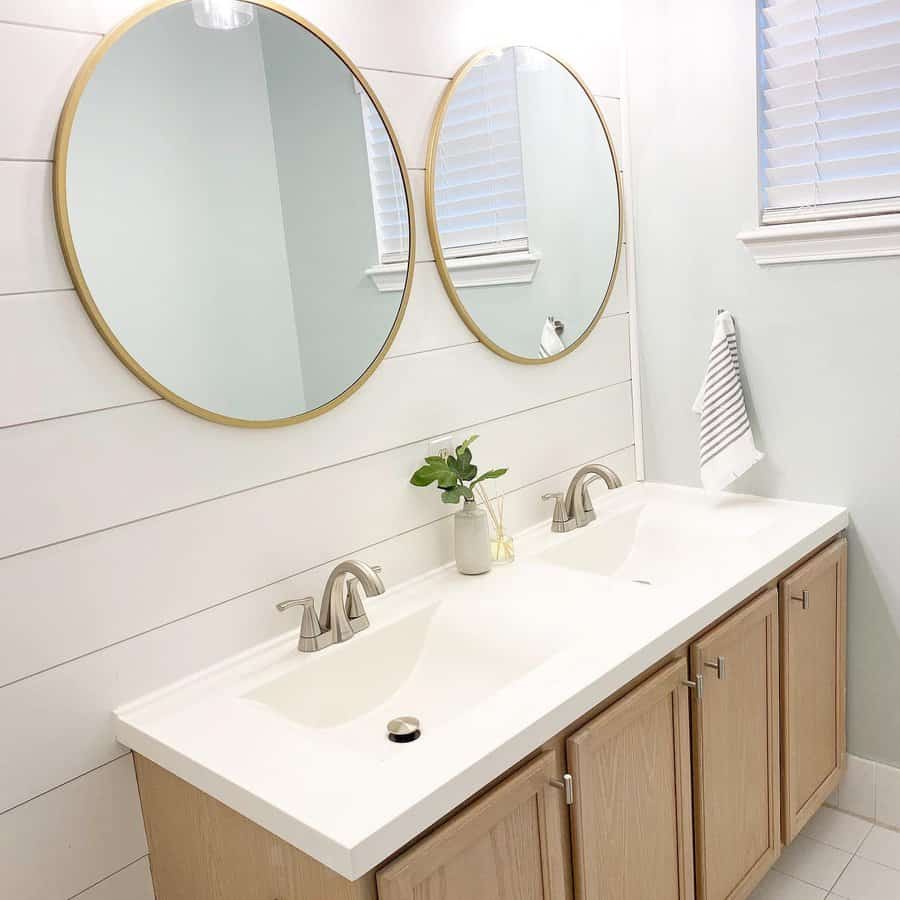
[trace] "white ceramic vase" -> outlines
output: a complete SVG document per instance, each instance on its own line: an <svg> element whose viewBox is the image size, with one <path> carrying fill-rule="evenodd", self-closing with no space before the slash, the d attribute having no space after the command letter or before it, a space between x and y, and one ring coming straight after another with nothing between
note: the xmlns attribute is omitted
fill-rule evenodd
<svg viewBox="0 0 900 900"><path fill-rule="evenodd" d="M491 556L487 514L485 510L478 507L474 501L465 499L462 510L457 511L454 516L454 540L456 565L459 572L468 575L476 575L485 573L490 570L492 563Z"/></svg>

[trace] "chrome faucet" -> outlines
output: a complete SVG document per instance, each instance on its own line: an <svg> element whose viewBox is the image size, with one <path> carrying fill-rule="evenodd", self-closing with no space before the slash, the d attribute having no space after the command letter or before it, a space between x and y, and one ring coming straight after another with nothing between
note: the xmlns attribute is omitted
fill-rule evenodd
<svg viewBox="0 0 900 900"><path fill-rule="evenodd" d="M584 526L596 518L588 487L595 480L602 479L610 490L621 487L622 483L620 477L611 469L601 464L589 464L584 466L575 473L565 494L553 493L543 495L542 500L556 500L551 528L553 532L567 532Z"/></svg>
<svg viewBox="0 0 900 900"><path fill-rule="evenodd" d="M298 645L299 652L314 652L347 640L370 625L363 603L363 595L371 597L384 593L385 587L379 574L381 570L380 566L371 567L359 561L348 560L340 563L333 569L326 583L318 616L315 611L314 598L308 597L280 602L275 606L281 612L296 606L302 606L303 610Z"/></svg>

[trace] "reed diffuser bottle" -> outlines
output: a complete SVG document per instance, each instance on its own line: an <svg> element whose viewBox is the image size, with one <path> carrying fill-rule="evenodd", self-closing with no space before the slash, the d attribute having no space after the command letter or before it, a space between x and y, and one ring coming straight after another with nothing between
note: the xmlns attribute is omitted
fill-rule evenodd
<svg viewBox="0 0 900 900"><path fill-rule="evenodd" d="M463 509L456 513L454 519L454 546L457 568L463 574L482 574L488 571L494 558L489 534L488 521L489 516L497 534L502 534L502 519L498 519L481 487L484 480L497 479L507 472L506 468L489 470L479 475L477 466L473 464L470 446L478 436L472 435L456 448L455 454L426 457L425 464L415 471L410 480L411 485L422 487L436 483L444 503L455 504L463 500ZM486 510L478 507L475 501L475 488L481 488L480 495L485 502Z"/></svg>

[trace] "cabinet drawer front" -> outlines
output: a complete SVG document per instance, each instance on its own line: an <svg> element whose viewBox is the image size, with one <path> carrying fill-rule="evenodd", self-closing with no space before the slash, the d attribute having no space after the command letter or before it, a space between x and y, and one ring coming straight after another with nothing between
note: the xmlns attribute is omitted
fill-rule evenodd
<svg viewBox="0 0 900 900"><path fill-rule="evenodd" d="M560 761L555 750L545 752L415 845L380 871L377 878L379 900L542 900L566 900L568 891L568 841L564 833L566 814L564 794L550 783L561 775Z"/></svg>
<svg viewBox="0 0 900 900"><path fill-rule="evenodd" d="M689 702L685 682L688 672L686 659L671 663L583 727L567 740L567 758L574 780L575 802L571 810L577 900L693 900L693 850L691 816Z"/></svg>
<svg viewBox="0 0 900 900"><path fill-rule="evenodd" d="M701 900L722 900L746 897L780 853L779 752L779 706L777 592L771 589L758 597L695 643L690 650L692 679L703 678L702 696L692 691L696 852L698 891Z"/></svg>
<svg viewBox="0 0 900 900"><path fill-rule="evenodd" d="M793 839L837 785L845 758L845 694L846 564L847 542L843 539L830 545L785 579L780 586L782 625L782 744L783 830L786 844Z"/></svg>

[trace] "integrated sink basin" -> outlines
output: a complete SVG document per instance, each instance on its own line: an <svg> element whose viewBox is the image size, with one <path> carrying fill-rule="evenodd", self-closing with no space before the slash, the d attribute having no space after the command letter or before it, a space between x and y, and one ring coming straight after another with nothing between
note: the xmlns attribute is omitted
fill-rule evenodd
<svg viewBox="0 0 900 900"><path fill-rule="evenodd" d="M699 493L698 497L674 498L667 496L636 496L591 524L566 535L538 554L540 558L552 564L612 578L659 586L686 580L706 571L725 554L741 555L743 543L764 532L777 518L768 501L737 495Z"/></svg>
<svg viewBox="0 0 900 900"><path fill-rule="evenodd" d="M714 493L665 485L637 484L593 495L597 521L567 534L551 534L548 521L519 536L517 562L479 577L460 576L451 564L366 601L371 627L345 642L311 653L297 652L297 628L115 711L116 736L122 743L218 799L348 879L357 879L494 779L847 526L847 512L841 508ZM409 744L388 741L386 723L406 715L420 720L421 736Z"/></svg>
<svg viewBox="0 0 900 900"><path fill-rule="evenodd" d="M317 739L342 745L346 750L383 759L398 751L386 741L385 725L391 719L410 714L419 719L426 736L536 668L572 642L572 632L548 626L541 609L532 609L526 597L514 615L507 605L479 602L477 590L471 598L453 603L435 601L378 629L371 629L334 648L291 661L262 676L266 679L242 695L243 700L259 705L303 727L317 730Z"/></svg>

